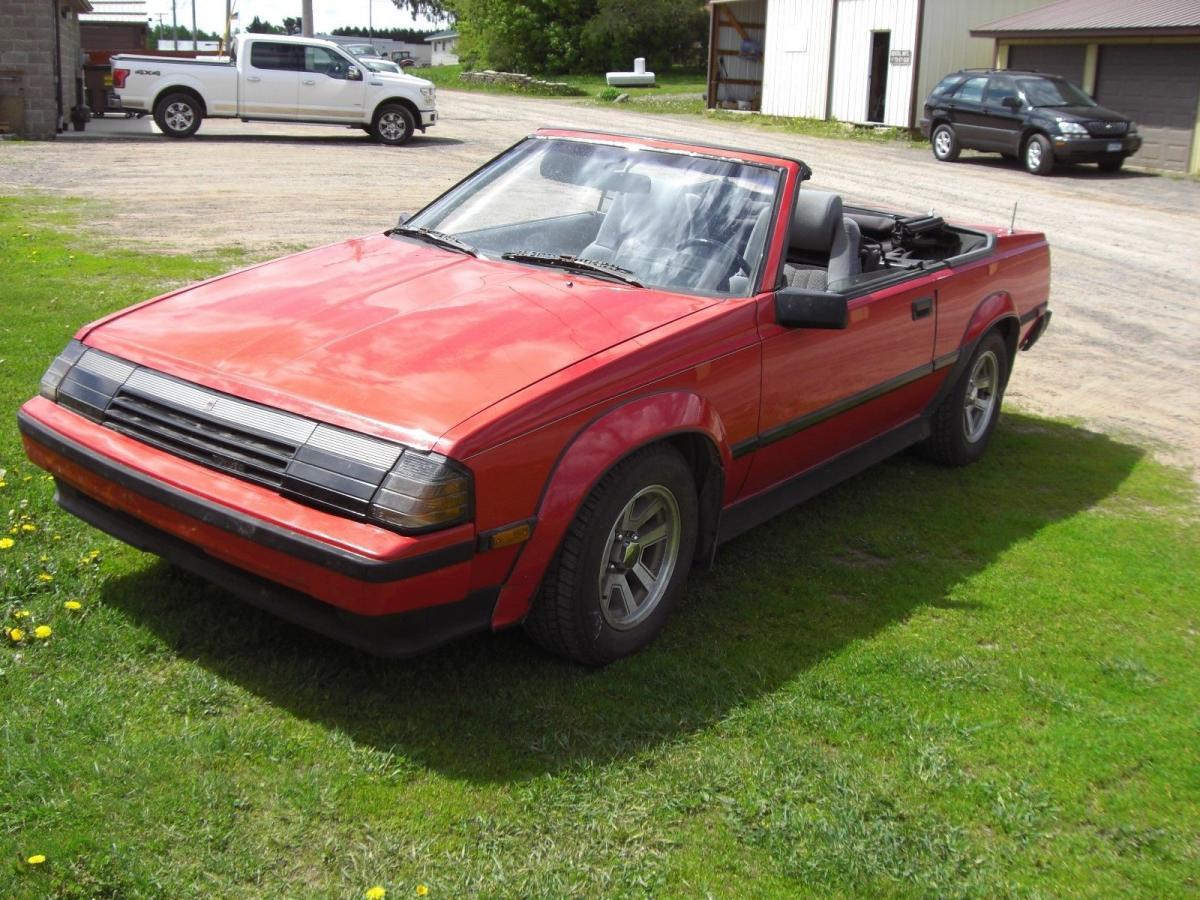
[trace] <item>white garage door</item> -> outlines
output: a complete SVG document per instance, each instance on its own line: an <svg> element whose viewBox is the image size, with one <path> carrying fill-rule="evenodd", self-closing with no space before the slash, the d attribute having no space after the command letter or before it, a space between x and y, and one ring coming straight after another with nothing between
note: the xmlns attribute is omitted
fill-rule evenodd
<svg viewBox="0 0 1200 900"><path fill-rule="evenodd" d="M1142 149L1130 160L1133 164L1184 171L1188 168L1200 94L1200 45L1107 45L1100 48L1095 97L1099 103L1135 118L1144 142Z"/></svg>

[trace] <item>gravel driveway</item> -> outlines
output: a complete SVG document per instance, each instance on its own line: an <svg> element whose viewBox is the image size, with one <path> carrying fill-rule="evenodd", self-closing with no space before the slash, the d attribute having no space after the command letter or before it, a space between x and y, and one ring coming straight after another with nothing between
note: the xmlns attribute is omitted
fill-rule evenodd
<svg viewBox="0 0 1200 900"><path fill-rule="evenodd" d="M1200 182L1129 172L1106 176L1086 167L1039 179L993 157L967 155L956 165L936 163L928 152L907 147L803 137L697 117L654 115L574 103L443 91L439 125L401 150L376 146L360 130L207 121L195 139L176 143L151 134L149 121L104 120L91 123L86 132L53 143L0 143L0 193L45 192L107 200L106 217L91 223L143 247L181 251L237 244L257 253L324 243L385 228L400 210L413 211L523 135L544 123L658 135L783 152L806 160L815 171L814 186L840 192L849 200L915 211L930 210L966 223L1008 223L1014 201L1019 201L1018 226L1045 230L1054 249L1053 326L1036 349L1019 359L1008 396L1025 410L1074 418L1113 434L1135 434L1165 459L1200 469L1200 266L1182 264L1200 223Z"/></svg>

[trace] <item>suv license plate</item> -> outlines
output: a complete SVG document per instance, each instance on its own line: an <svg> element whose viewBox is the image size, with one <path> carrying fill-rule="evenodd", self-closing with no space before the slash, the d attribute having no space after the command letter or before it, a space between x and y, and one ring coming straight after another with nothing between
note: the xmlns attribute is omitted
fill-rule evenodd
<svg viewBox="0 0 1200 900"><path fill-rule="evenodd" d="M1121 150L1122 146L1121 142L1109 142L1106 147L1107 152L1116 152Z"/></svg>

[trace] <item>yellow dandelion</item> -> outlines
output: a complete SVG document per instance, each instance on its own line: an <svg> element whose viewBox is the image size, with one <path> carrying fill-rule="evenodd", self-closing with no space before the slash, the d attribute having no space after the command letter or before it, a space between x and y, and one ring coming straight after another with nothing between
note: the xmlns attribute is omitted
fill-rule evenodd
<svg viewBox="0 0 1200 900"><path fill-rule="evenodd" d="M27 610L15 610L12 616L16 619L26 619L30 617L31 613Z"/></svg>
<svg viewBox="0 0 1200 900"><path fill-rule="evenodd" d="M7 487L7 482L3 480L0 480L0 489Z"/></svg>
<svg viewBox="0 0 1200 900"><path fill-rule="evenodd" d="M14 642L19 642L23 640L25 636L25 632L21 629L16 627L8 629L7 633L10 639Z"/></svg>
<svg viewBox="0 0 1200 900"><path fill-rule="evenodd" d="M92 549L88 553L88 559L95 560L99 558L101 554L99 550Z"/></svg>
<svg viewBox="0 0 1200 900"><path fill-rule="evenodd" d="M40 573L37 577L40 582L47 583L52 582L54 579L53 575L46 573Z"/></svg>
<svg viewBox="0 0 1200 900"><path fill-rule="evenodd" d="M26 523L21 525L21 531L27 533L37 532L37 527L32 524Z"/></svg>
<svg viewBox="0 0 1200 900"><path fill-rule="evenodd" d="M416 894L419 896L426 896L429 892L429 888L424 884L418 884L416 888Z"/></svg>
<svg viewBox="0 0 1200 900"><path fill-rule="evenodd" d="M46 856L42 854L36 854L27 858L27 863L30 865L43 865L46 861Z"/></svg>
<svg viewBox="0 0 1200 900"><path fill-rule="evenodd" d="M367 900L382 900L386 895L386 890L381 886L373 886L366 891L364 895Z"/></svg>
<svg viewBox="0 0 1200 900"><path fill-rule="evenodd" d="M76 600L67 600L63 605L66 610L75 611L82 609L82 603Z"/></svg>
<svg viewBox="0 0 1200 900"><path fill-rule="evenodd" d="M14 542L12 538L6 537L0 539L0 550L5 550L9 549L14 546Z"/></svg>
<svg viewBox="0 0 1200 900"><path fill-rule="evenodd" d="M43 640L49 638L52 633L51 627L47 625L40 625L35 628L34 632L35 638Z"/></svg>

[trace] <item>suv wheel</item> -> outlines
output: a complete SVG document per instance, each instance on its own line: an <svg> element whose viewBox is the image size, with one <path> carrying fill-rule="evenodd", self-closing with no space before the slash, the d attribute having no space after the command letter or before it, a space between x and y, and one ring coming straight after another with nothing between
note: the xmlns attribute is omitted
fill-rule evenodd
<svg viewBox="0 0 1200 900"><path fill-rule="evenodd" d="M1052 145L1044 135L1034 134L1029 139L1025 147L1023 157L1026 170L1036 175L1047 175L1054 169L1054 157Z"/></svg>
<svg viewBox="0 0 1200 900"><path fill-rule="evenodd" d="M943 123L936 127L931 136L931 143L933 154L939 161L950 162L955 161L959 156L961 147L953 128L948 124Z"/></svg>

